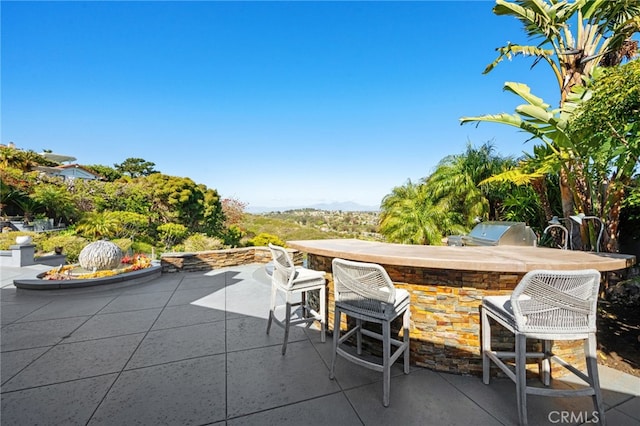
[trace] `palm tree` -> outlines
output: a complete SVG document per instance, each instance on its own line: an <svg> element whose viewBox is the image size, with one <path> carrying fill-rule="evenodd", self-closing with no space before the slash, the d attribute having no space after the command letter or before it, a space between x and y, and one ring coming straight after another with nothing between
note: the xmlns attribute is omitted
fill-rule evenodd
<svg viewBox="0 0 640 426"><path fill-rule="evenodd" d="M455 212L442 210L435 205L424 185L414 183L409 180L405 185L396 187L382 200L379 231L388 241L406 244L440 245L443 235L452 233L459 234L464 232L464 228L456 223Z"/></svg>
<svg viewBox="0 0 640 426"><path fill-rule="evenodd" d="M72 196L65 187L57 185L45 183L39 185L34 187L34 192L31 196L35 201L42 205L47 215L55 220L63 219L69 222L77 216L77 209Z"/></svg>
<svg viewBox="0 0 640 426"><path fill-rule="evenodd" d="M80 221L76 229L81 235L95 239L105 238L109 238L115 235L119 228L121 222L110 212L92 212L85 215Z"/></svg>
<svg viewBox="0 0 640 426"><path fill-rule="evenodd" d="M498 215L499 205L504 196L497 185L490 185L483 183L486 179L505 170L504 168L514 164L512 158L503 158L495 154L495 148L492 143L488 142L477 148L468 143L466 150L463 154L448 156L441 160L433 174L424 179L425 187L441 210L459 212L465 219L459 224L473 227L475 218L496 219Z"/></svg>

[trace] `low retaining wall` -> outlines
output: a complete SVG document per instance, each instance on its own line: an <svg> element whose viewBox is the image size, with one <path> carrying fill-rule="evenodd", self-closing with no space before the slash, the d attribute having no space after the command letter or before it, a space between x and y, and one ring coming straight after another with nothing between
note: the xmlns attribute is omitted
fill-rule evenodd
<svg viewBox="0 0 640 426"><path fill-rule="evenodd" d="M190 272L219 269L219 268L256 263L267 263L271 261L271 255L268 247L260 246L255 247L237 248L230 249L183 253L163 253L161 256L162 273L181 272ZM303 253L296 250L289 250L296 265L302 264L303 258Z"/></svg>

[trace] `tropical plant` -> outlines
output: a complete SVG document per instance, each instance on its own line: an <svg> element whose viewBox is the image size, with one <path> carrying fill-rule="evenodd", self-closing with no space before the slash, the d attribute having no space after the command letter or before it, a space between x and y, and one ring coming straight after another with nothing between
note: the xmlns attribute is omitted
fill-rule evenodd
<svg viewBox="0 0 640 426"><path fill-rule="evenodd" d="M379 232L383 235L387 241L408 244L442 245L442 236L450 234L460 234L467 229L459 223L463 222L460 215L454 211L439 208L435 203L425 184L415 184L409 180L405 185L393 188L392 192L383 198L381 205Z"/></svg>
<svg viewBox="0 0 640 426"><path fill-rule="evenodd" d="M41 205L48 217L52 218L56 221L63 220L68 223L78 217L78 212L72 195L68 192L64 186L51 184L47 183L43 183L34 187L34 191L31 197L34 201Z"/></svg>
<svg viewBox="0 0 640 426"><path fill-rule="evenodd" d="M585 198L579 196L585 189L587 178L584 173L584 167L579 152L579 148L567 131L568 121L571 115L567 108L553 108L542 99L532 94L528 86L522 83L506 82L504 89L520 97L525 102L517 107L514 114L505 113L472 117L464 117L460 119L462 124L477 122L492 122L516 127L532 135L531 139L537 139L544 143L544 147L534 147L535 156L530 156L520 161L517 167L511 169L486 178L484 183L505 182L510 182L516 185L531 184L538 194L543 203L545 214L549 215L552 210L550 206L545 206L548 202L545 182L546 176L556 174L564 181L564 185L560 185L560 189L566 187L574 198L571 205L580 205L583 212L591 212L591 206L585 203ZM576 240L576 247L579 247L579 240Z"/></svg>
<svg viewBox="0 0 640 426"><path fill-rule="evenodd" d="M513 1L497 0L493 11L496 15L513 17L520 21L529 40L541 40L535 45L524 45L511 43L496 49L499 53L499 57L485 68L484 73L489 73L500 61L518 56L535 57L533 66L542 61L550 66L560 91L562 104L574 85L582 85L585 77L589 77L596 65L613 66L620 64L625 58L630 59L637 53L638 43L631 37L640 30L640 0L579 0L572 2L552 0L519 0Z"/></svg>
<svg viewBox="0 0 640 426"><path fill-rule="evenodd" d="M33 167L40 165L48 166L52 166L57 164L30 150L26 151L9 146L0 146L0 167L5 168L15 168L25 172L31 171Z"/></svg>
<svg viewBox="0 0 640 426"><path fill-rule="evenodd" d="M567 123L575 105L564 105L573 89L584 84L593 74L597 64L605 66L616 66L625 59L631 59L637 52L637 41L630 38L640 30L640 0L624 0L613 2L606 0L579 0L571 3L552 0L518 0L513 2L497 0L493 13L514 17L521 22L529 39L541 39L535 47L509 43L498 49L499 57L484 70L486 74L505 58L510 59L515 56L530 56L536 58L534 66L541 61L549 64L559 88L561 109L553 110L539 98L533 97L525 85L513 91L523 97L526 91L528 105L518 107L516 117L504 114L462 118L462 122L489 121L516 126L543 140L552 149L556 159L548 156L538 163L543 166L532 173L529 169L524 174L539 181L542 173L549 173L551 169L559 173L563 216L567 218L578 210L592 214L591 190L593 182L588 181L587 163L580 158L580 140L574 140L567 132ZM524 164L530 169L531 162ZM514 87L518 83L509 83Z"/></svg>
<svg viewBox="0 0 640 426"><path fill-rule="evenodd" d="M41 207L40 203L23 193L23 196L14 198L14 203L19 207L21 211L25 221L30 221L34 219L35 214Z"/></svg>
<svg viewBox="0 0 640 426"><path fill-rule="evenodd" d="M501 203L507 191L499 185L491 185L484 183L486 179L512 166L515 162L510 158L504 158L496 154L492 143L488 142L477 148L468 143L465 153L447 156L439 162L434 172L424 179L426 190L437 205L440 210L459 213L464 219L460 224L466 226L473 226L476 218L489 219L497 219Z"/></svg>
<svg viewBox="0 0 640 426"><path fill-rule="evenodd" d="M585 163L584 167L590 183L588 196L593 212L607 223L608 227L604 242L610 251L617 251L618 225L625 195L630 195L626 188L631 188L632 180L640 165L640 60L635 60L619 67L607 69L588 84L585 90L576 91L585 100L576 104L567 130L572 139L581 141L576 150Z"/></svg>
<svg viewBox="0 0 640 426"><path fill-rule="evenodd" d="M120 221L110 212L92 212L84 215L76 227L76 230L79 234L92 240L104 238L112 238L120 228Z"/></svg>

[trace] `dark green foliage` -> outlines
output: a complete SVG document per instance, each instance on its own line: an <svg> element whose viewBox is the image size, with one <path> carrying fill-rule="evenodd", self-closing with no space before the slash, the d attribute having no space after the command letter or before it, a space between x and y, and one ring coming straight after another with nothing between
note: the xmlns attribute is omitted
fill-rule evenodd
<svg viewBox="0 0 640 426"><path fill-rule="evenodd" d="M142 176L148 176L155 173L160 173L154 169L155 163L147 161L141 158L128 158L122 163L118 164L114 164L115 169L122 175L127 175L134 178Z"/></svg>
<svg viewBox="0 0 640 426"><path fill-rule="evenodd" d="M225 245L233 247L238 247L240 244L240 242L244 235L244 232L236 225L230 225L222 235L223 240Z"/></svg>
<svg viewBox="0 0 640 426"><path fill-rule="evenodd" d="M177 244L181 242L187 237L188 233L188 229L183 225L175 223L166 223L157 227L158 234L163 243L168 247L172 247Z"/></svg>
<svg viewBox="0 0 640 426"><path fill-rule="evenodd" d="M97 174L103 178L107 181L112 182L122 177L122 173L115 169L115 168L103 165L95 164L97 165L93 165L83 166L87 169Z"/></svg>
<svg viewBox="0 0 640 426"><path fill-rule="evenodd" d="M41 206L47 217L54 219L55 224L61 221L69 223L75 220L79 217L79 212L74 199L65 186L48 183L43 183L34 187L34 191L31 195L32 199Z"/></svg>

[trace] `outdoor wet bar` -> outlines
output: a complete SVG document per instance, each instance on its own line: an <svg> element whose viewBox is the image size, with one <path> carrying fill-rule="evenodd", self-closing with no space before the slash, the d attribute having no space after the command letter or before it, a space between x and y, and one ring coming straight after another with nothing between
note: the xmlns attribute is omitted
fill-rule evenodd
<svg viewBox="0 0 640 426"><path fill-rule="evenodd" d="M333 331L333 286L331 274L331 263L334 258L381 264L387 271L396 286L408 290L411 295L411 362L419 366L452 373L482 375L479 334L480 328L479 307L484 296L510 294L526 272L537 269L569 270L594 268L602 272L621 270L635 265L635 256L630 255L574 251L528 246L428 246L396 244L348 239L288 241L288 246L308 254L308 268L328 272L328 326ZM585 367L582 342L554 343L553 351L578 367ZM498 329L491 334L502 339ZM499 340L500 344L511 345L508 340Z"/></svg>

